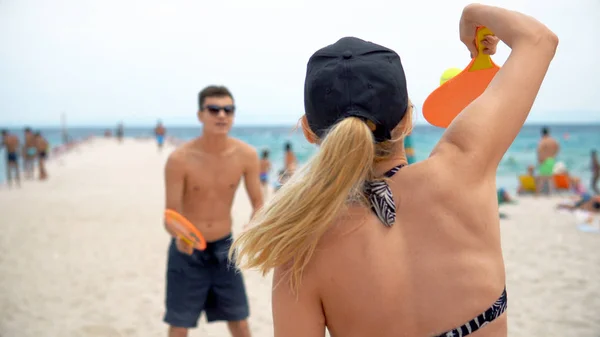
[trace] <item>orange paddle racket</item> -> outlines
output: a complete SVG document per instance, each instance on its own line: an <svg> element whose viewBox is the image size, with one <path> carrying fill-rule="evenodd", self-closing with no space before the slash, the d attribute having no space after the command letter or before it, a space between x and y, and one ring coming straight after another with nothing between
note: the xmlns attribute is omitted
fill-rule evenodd
<svg viewBox="0 0 600 337"><path fill-rule="evenodd" d="M167 227L177 234L177 236L194 248L200 250L206 250L206 240L197 228L188 220L182 215L175 211L170 209L166 209L164 214Z"/></svg>
<svg viewBox="0 0 600 337"><path fill-rule="evenodd" d="M477 29L475 42L478 50L478 54L463 71L440 86L428 96L423 105L423 114L425 119L431 124L438 127L446 128L461 111L484 92L487 87L500 68L492 61L490 56L483 53L485 47L481 43L487 35L494 35L487 27L478 27Z"/></svg>

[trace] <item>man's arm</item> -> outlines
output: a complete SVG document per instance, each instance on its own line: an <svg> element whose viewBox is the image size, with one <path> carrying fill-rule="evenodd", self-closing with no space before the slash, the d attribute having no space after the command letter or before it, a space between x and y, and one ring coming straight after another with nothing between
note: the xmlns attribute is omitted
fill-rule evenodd
<svg viewBox="0 0 600 337"><path fill-rule="evenodd" d="M166 200L165 202L166 208L181 213L182 209L182 203L185 186L185 163L180 152L175 150L169 157L165 166L165 184ZM165 223L166 230L173 236L177 236L172 232L171 232Z"/></svg>
<svg viewBox="0 0 600 337"><path fill-rule="evenodd" d="M251 218L253 218L255 213L262 207L263 203L263 198L259 176L260 174L260 161L256 150L250 147L249 147L247 151L247 158L245 162L247 166L245 171L244 176L245 187L249 198L253 208Z"/></svg>
<svg viewBox="0 0 600 337"><path fill-rule="evenodd" d="M277 267L274 272L273 280L272 303L274 331L274 337L325 337L325 319L320 299L315 290L308 287L301 287L297 293L292 293L288 278L285 277L281 267Z"/></svg>

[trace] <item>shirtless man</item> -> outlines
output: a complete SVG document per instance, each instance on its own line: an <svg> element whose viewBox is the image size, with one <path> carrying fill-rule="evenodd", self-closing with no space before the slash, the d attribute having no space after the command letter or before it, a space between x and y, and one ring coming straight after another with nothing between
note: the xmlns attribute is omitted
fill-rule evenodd
<svg viewBox="0 0 600 337"><path fill-rule="evenodd" d="M591 188L596 194L600 194L600 191L597 185L598 185L598 181L600 177L600 163L598 159L597 152L596 150L592 150L591 153L591 167L592 173Z"/></svg>
<svg viewBox="0 0 600 337"><path fill-rule="evenodd" d="M19 144L20 144L18 137L15 135L10 134L7 130L2 130L1 134L2 136L2 147L6 147L7 159L6 157L7 165L6 169L7 179L7 183L9 187L12 186L12 171L15 170L15 177L16 185L20 187L20 177L18 159Z"/></svg>
<svg viewBox="0 0 600 337"><path fill-rule="evenodd" d="M155 135L159 151L160 150L162 150L164 143L164 138L166 134L166 129L163 125L161 121L158 121L156 126L154 130Z"/></svg>
<svg viewBox="0 0 600 337"><path fill-rule="evenodd" d="M541 185L540 188L544 193L550 193L551 180L553 173L553 169L557 155L559 151L559 143L549 135L549 129L545 127L541 131L542 137L538 145L537 152L539 168L539 181Z"/></svg>
<svg viewBox="0 0 600 337"><path fill-rule="evenodd" d="M196 226L207 241L207 248L203 251L194 250L180 239L172 239L168 254L165 322L170 325L169 337L187 337L188 329L196 327L200 314L205 310L208 322L226 321L233 337L249 337L250 332L247 320L249 309L242 274L233 267L227 256L232 240L232 224L231 209L235 193L242 177L253 208L252 216L262 206L263 200L259 178L260 166L256 150L249 145L228 135L233 123L235 108L232 95L227 88L220 86L210 86L200 91L198 118L203 123L202 135L178 147L168 158L165 169L166 195L166 207L182 214Z"/></svg>
<svg viewBox="0 0 600 337"><path fill-rule="evenodd" d="M30 127L26 127L24 130L24 144L22 153L23 157L23 168L25 179L32 179L34 175L34 165L37 153L37 148L36 150L34 135Z"/></svg>
<svg viewBox="0 0 600 337"><path fill-rule="evenodd" d="M271 163L269 159L269 150L263 150L261 157L260 164L260 181L262 185L263 191L263 196L266 197L268 193L268 175L271 169Z"/></svg>
<svg viewBox="0 0 600 337"><path fill-rule="evenodd" d="M40 132L35 132L35 145L37 152L38 156L39 176L39 180L46 180L48 176L47 177L47 172L45 166L45 162L46 162L49 145L48 141L42 136Z"/></svg>
<svg viewBox="0 0 600 337"><path fill-rule="evenodd" d="M120 143L123 141L124 133L124 126L122 122L120 122L117 126L116 132L116 136L119 143Z"/></svg>
<svg viewBox="0 0 600 337"><path fill-rule="evenodd" d="M285 170L291 173L295 172L297 161L296 157L292 149L291 142L286 142L284 150L285 148L284 166Z"/></svg>

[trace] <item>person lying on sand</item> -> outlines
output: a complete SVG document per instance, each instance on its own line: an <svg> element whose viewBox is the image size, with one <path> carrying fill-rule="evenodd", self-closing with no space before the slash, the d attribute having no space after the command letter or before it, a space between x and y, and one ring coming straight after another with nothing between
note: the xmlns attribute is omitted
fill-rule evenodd
<svg viewBox="0 0 600 337"><path fill-rule="evenodd" d="M272 308L275 337L323 337L327 329L332 336L465 336L475 332L480 336L507 336L507 300L505 269L500 235L496 179L498 165L523 126L556 50L559 39L545 26L529 16L492 6L473 4L464 8L459 27L461 39L475 58L479 54L474 41L478 25L487 27L497 35L482 39L483 53L494 55L499 38L513 48L509 57L485 91L462 111L446 130L428 158L408 167L403 138L412 131L413 106L409 100L406 79L400 57L391 49L353 37L345 37L313 54L307 64L304 95L305 114L300 121L306 140L321 147L316 155L287 181L285 187L263 207L251 222L251 228L238 237L231 250L241 268L257 269L263 273L273 271Z"/></svg>
<svg viewBox="0 0 600 337"><path fill-rule="evenodd" d="M512 197L508 192L507 190L503 188L499 188L497 191L498 202L499 204L514 203L515 201Z"/></svg>
<svg viewBox="0 0 600 337"><path fill-rule="evenodd" d="M590 212L600 212L600 195L593 196L589 194L585 194L575 199L565 202L559 203L557 206L558 209L573 210L582 210Z"/></svg>
<svg viewBox="0 0 600 337"><path fill-rule="evenodd" d="M592 213L600 213L600 195L597 195L590 198L590 199L579 206L579 209Z"/></svg>
<svg viewBox="0 0 600 337"><path fill-rule="evenodd" d="M263 200L259 178L259 158L256 150L248 144L228 136L234 120L235 107L232 95L226 87L210 86L200 92L198 117L203 125L201 136L183 144L171 153L165 166L166 207L181 214L193 223L208 242L204 251L194 249L173 233L168 254L165 321L169 326L169 337L187 337L188 329L196 327L200 315L204 310L208 322L226 321L233 337L250 337L250 331L247 321L249 314L248 302L242 274L230 266L233 260L228 260L227 253L232 243L232 205L238 185L243 178L254 213L262 206Z"/></svg>

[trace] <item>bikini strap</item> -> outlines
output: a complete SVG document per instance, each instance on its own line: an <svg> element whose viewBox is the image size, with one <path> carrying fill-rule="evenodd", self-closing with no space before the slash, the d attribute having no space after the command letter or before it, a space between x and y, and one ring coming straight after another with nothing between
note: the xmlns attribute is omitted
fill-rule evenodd
<svg viewBox="0 0 600 337"><path fill-rule="evenodd" d="M370 203L371 209L385 226L390 227L395 223L396 215L396 209L392 192L385 180L379 180L375 181L366 181L364 191ZM401 164L388 171L383 175L387 178L390 178L403 167L405 166L405 164Z"/></svg>
<svg viewBox="0 0 600 337"><path fill-rule="evenodd" d="M507 307L507 293L505 288L502 293L500 297L487 310L468 322L461 326L457 328L435 336L438 337L463 337L471 334L482 328L486 325L490 323L499 317L506 311Z"/></svg>

